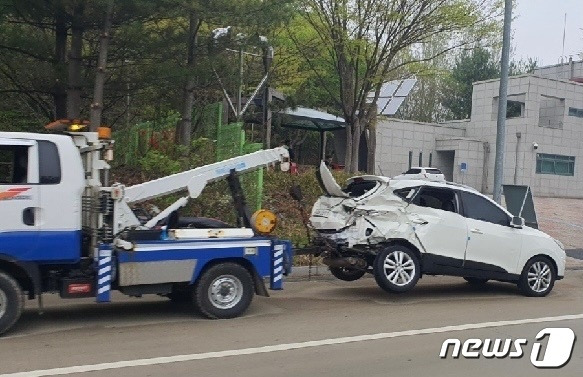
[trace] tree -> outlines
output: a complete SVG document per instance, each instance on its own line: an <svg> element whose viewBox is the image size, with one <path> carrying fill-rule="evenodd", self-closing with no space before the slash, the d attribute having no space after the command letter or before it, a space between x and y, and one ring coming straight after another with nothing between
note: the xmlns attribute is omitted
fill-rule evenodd
<svg viewBox="0 0 583 377"><path fill-rule="evenodd" d="M90 127L92 131L96 131L101 125L103 106L103 94L106 76L106 71L108 51L113 13L114 0L108 0L105 12L103 27L103 31L100 38L99 53L96 71L94 89L93 102L91 105L91 110Z"/></svg>
<svg viewBox="0 0 583 377"><path fill-rule="evenodd" d="M470 51L464 51L457 60L446 83L446 88L443 93L442 102L443 106L450 111L450 116L454 119L468 119L471 114L473 82L497 78L500 76L500 70L497 62L493 60L492 55L487 49L481 47L477 47Z"/></svg>
<svg viewBox="0 0 583 377"><path fill-rule="evenodd" d="M500 11L495 1L483 0L468 1L450 0L305 0L301 7L302 14L317 34L310 46L297 44L297 50L308 62L310 58L306 52L318 45L324 48L328 67L337 75L339 83L338 87L331 87L321 79L321 83L341 111L347 124L346 131L346 171L353 172L357 170L360 140L363 131L372 118L381 87L384 82L393 78L400 68L420 59L400 58L401 53L411 46L422 43L430 37L448 34L453 35L469 29L480 29L476 36L488 31L492 17ZM459 37L436 55L470 42ZM291 30L291 38L298 41Z"/></svg>

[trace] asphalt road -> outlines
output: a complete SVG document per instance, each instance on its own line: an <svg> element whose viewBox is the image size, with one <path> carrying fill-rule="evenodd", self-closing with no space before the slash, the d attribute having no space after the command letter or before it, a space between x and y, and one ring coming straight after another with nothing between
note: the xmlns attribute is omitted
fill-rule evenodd
<svg viewBox="0 0 583 377"><path fill-rule="evenodd" d="M469 376L580 376L583 369L583 344L576 342L570 361L561 369L536 369L529 360L537 332L548 327L570 327L579 337L583 336L583 271L567 271L566 279L558 282L550 295L543 299L522 297L513 284L491 283L483 288L473 288L459 278L425 276L413 291L402 295L390 295L380 290L370 277L351 283L328 279L288 282L284 291L274 292L271 298L256 298L246 316L234 320L212 321L191 313L189 306L176 306L158 297L135 299L115 296L116 303L98 305L89 300L61 300L56 297L45 298L45 313L39 317L31 301L18 326L0 339L0 375L39 376L43 375L108 376L251 376L255 377L272 376ZM519 359L456 359L449 356L444 360L439 357L442 344L447 338L471 339L527 339L523 357Z"/></svg>

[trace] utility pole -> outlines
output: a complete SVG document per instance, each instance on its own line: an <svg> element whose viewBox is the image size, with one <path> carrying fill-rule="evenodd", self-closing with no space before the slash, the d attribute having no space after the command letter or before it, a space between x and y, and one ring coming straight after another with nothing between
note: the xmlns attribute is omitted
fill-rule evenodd
<svg viewBox="0 0 583 377"><path fill-rule="evenodd" d="M499 93L496 144L494 176L493 199L499 204L501 203L502 187L503 181L504 163L506 127L507 99L507 93L509 69L510 35L511 29L512 7L512 0L505 0L505 8L502 52L501 69L501 75Z"/></svg>

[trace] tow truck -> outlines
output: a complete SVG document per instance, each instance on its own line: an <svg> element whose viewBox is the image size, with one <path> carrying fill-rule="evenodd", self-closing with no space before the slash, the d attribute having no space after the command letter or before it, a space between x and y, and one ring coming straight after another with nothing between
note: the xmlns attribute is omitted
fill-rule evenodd
<svg viewBox="0 0 583 377"><path fill-rule="evenodd" d="M188 301L206 317L217 319L233 318L245 312L255 294L267 296L266 280L271 290L283 289L283 276L291 271L291 242L270 236L277 219L271 211L261 210L250 216L237 174L279 163L282 170L289 169L289 153L284 147L262 150L128 187L118 183L108 184L114 143L110 129L102 127L96 132L85 132L75 121L57 121L47 126L53 133L0 132L0 335L16 324L23 310L25 298L36 299L42 312L42 294L57 293L63 298L95 297L97 303L111 302L113 290L138 298L146 294L163 295L174 301ZM179 211L191 199L199 196L207 184L221 179L228 180L237 215L237 227L218 220L205 218L180 217ZM153 217L142 216L137 210L139 203L181 192L188 193Z"/></svg>

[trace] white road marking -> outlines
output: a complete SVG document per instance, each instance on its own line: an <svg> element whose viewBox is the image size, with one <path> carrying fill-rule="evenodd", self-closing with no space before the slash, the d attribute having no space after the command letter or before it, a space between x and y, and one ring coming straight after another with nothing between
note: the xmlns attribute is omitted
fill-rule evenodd
<svg viewBox="0 0 583 377"><path fill-rule="evenodd" d="M152 358L84 365L4 374L0 375L0 377L34 377L63 375L77 373L83 373L132 367L157 365L199 360L211 359L235 356L249 355L293 350L331 345L335 345L410 336L441 333L507 326L583 319L583 314L570 315L490 322L447 326L441 327L373 334L291 343L249 348L220 351Z"/></svg>

